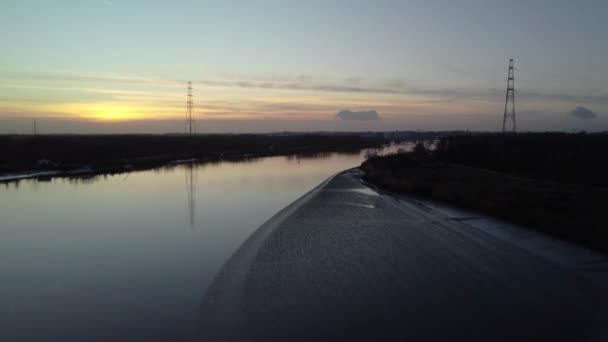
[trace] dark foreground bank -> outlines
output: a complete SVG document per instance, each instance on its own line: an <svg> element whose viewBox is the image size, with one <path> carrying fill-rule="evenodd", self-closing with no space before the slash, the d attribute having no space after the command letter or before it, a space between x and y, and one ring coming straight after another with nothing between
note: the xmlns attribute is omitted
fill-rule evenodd
<svg viewBox="0 0 608 342"><path fill-rule="evenodd" d="M356 151L364 148L381 146L385 141L382 135L364 135L354 134L294 134L288 135L234 134L200 135L191 136L179 135L39 135L35 136L17 135L8 135L0 136L0 175L29 171L61 171L82 170L90 173L119 171L159 166L171 161L195 159L200 161L254 157L325 152Z"/></svg>
<svg viewBox="0 0 608 342"><path fill-rule="evenodd" d="M608 253L608 216L605 211L608 206L608 150L608 135L564 134L523 134L519 135L486 135L443 138L434 152L419 148L413 153L369 158L362 166L366 180L388 190L417 194L463 207L480 211L509 221L527 226L566 240L578 243Z"/></svg>
<svg viewBox="0 0 608 342"><path fill-rule="evenodd" d="M608 263L605 257L479 214L463 211L405 196L376 193L362 183L360 171L352 170L333 177L280 212L259 228L232 256L204 297L199 325L200 341L548 341L601 341L608 337L607 273Z"/></svg>

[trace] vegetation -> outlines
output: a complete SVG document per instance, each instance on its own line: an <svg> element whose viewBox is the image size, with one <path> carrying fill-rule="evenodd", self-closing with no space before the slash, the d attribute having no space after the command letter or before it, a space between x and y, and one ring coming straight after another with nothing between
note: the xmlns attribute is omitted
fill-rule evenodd
<svg viewBox="0 0 608 342"><path fill-rule="evenodd" d="M543 180L551 180L562 183L602 186L608 186L608 134L583 134L545 133L543 134L525 134L454 136L441 139L437 150L442 161L507 173L513 175Z"/></svg>
<svg viewBox="0 0 608 342"><path fill-rule="evenodd" d="M0 136L0 174L27 170L52 169L66 170L87 166L95 170L104 170L120 168L126 166L138 168L161 165L170 161L181 159L191 159L212 160L259 156L356 150L367 147L378 146L384 143L383 136L362 136L354 134L324 134L262 135L247 134L201 135L190 136L178 135L40 135L36 136L14 135Z"/></svg>
<svg viewBox="0 0 608 342"><path fill-rule="evenodd" d="M486 135L449 137L441 140L435 151L429 151L421 143L411 153L369 158L362 166L366 180L390 190L417 194L486 213L551 234L557 237L608 252L608 216L603 212L608 204L608 182L605 177L608 165L608 155L604 152L608 146L608 135L566 134L524 134L520 135Z"/></svg>

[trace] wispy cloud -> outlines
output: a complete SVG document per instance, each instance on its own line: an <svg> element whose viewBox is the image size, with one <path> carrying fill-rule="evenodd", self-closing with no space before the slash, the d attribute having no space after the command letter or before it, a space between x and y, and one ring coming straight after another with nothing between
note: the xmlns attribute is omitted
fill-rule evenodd
<svg viewBox="0 0 608 342"><path fill-rule="evenodd" d="M183 84L184 81L173 80L164 78L137 76L129 75L107 74L83 73L46 73L24 72L0 71L0 77L16 80L61 81L92 82L97 82L143 84Z"/></svg>
<svg viewBox="0 0 608 342"><path fill-rule="evenodd" d="M604 104L608 104L608 94L598 95L584 95L574 94L552 93L552 94L533 92L531 92L524 92L515 94L520 97L518 98L541 100L551 100L574 103L587 103Z"/></svg>
<svg viewBox="0 0 608 342"><path fill-rule="evenodd" d="M221 74L219 78L192 79L193 85L206 87L296 91L302 91L326 93L409 95L430 98L439 101L454 101L459 99L478 100L492 102L502 100L504 90L500 88L441 88L412 86L402 79L368 80L355 77L339 80L333 80L321 77L313 77L304 75L283 77L274 75L266 77L257 77L244 75L240 80L237 74ZM186 80L156 77L109 74L93 74L83 73L79 74L41 73L5 71L0 71L0 77L15 80L71 81L91 83L140 84L174 87L183 87ZM556 101L601 104L608 104L608 94L594 95L555 93L543 93L532 91L523 91L516 94L519 99L542 101Z"/></svg>
<svg viewBox="0 0 608 342"><path fill-rule="evenodd" d="M106 5L113 6L113 3L109 1L105 0L107 1L103 1Z"/></svg>
<svg viewBox="0 0 608 342"><path fill-rule="evenodd" d="M380 120L380 117L377 111L373 110L369 111L363 111L359 112L347 110L342 110L336 114L336 117L342 120L346 120L367 121L373 121Z"/></svg>

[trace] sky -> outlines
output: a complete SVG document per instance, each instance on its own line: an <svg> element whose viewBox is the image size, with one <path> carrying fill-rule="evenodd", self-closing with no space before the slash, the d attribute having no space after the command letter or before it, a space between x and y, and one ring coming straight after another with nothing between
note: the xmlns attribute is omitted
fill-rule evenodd
<svg viewBox="0 0 608 342"><path fill-rule="evenodd" d="M187 81L192 81L197 133L307 131L467 130L501 130L509 57L515 59L516 116L519 131L608 131L608 42L608 0L528 0L498 1L490 0L314 1L241 1L29 0L0 0L0 134L32 132L34 119L39 133L150 133L183 132L185 128Z"/></svg>

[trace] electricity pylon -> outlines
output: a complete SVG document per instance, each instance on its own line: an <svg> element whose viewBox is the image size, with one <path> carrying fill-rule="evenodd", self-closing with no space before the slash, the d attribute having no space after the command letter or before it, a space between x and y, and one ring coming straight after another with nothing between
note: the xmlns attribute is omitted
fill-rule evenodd
<svg viewBox="0 0 608 342"><path fill-rule="evenodd" d="M507 132L507 121L511 121L511 132L516 132L516 123L515 100L514 77L514 63L512 57L509 62L508 80L507 87L505 105L503 120L502 130L503 134Z"/></svg>
<svg viewBox="0 0 608 342"><path fill-rule="evenodd" d="M194 131L194 127L193 106L193 102L192 89L191 82L188 82L187 108L186 121L185 129L185 133L192 135Z"/></svg>

